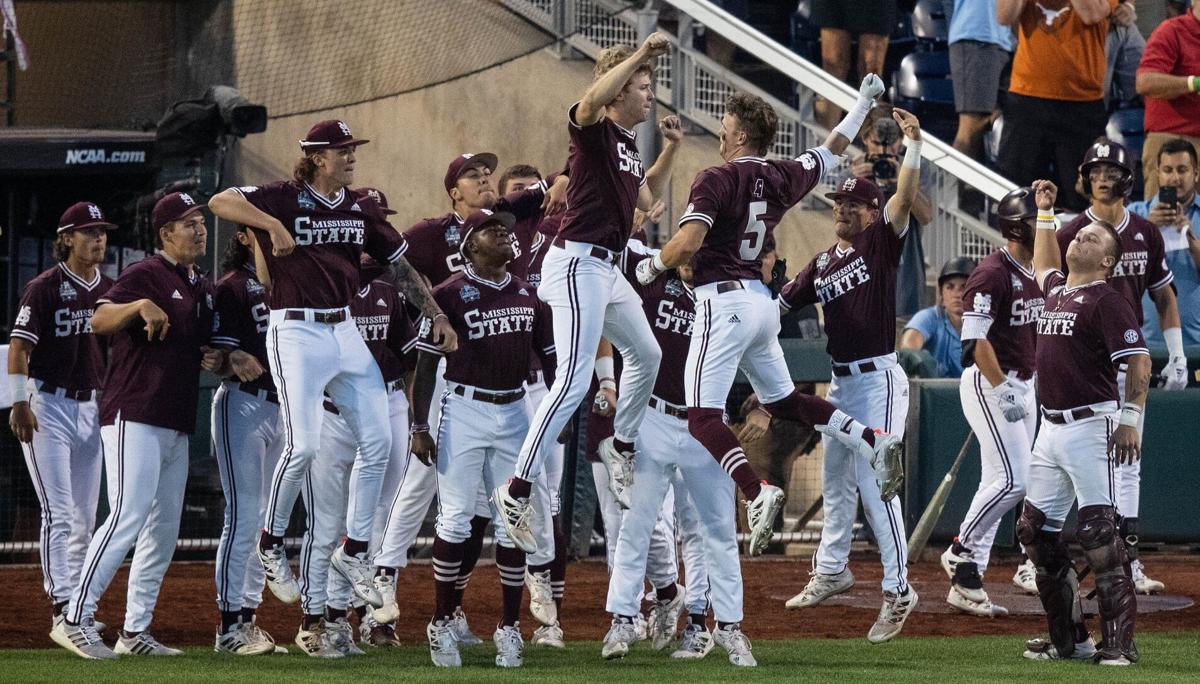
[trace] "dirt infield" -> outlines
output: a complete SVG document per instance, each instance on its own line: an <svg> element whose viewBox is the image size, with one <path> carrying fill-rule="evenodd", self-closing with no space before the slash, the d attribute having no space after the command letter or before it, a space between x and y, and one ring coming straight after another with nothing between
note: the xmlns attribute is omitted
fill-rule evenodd
<svg viewBox="0 0 1200 684"><path fill-rule="evenodd" d="M782 602L802 588L808 577L808 559L778 557L744 561L746 619L743 626L752 638L863 638L878 609L880 570L877 555L865 554L851 562L858 583L849 596L806 611L785 611ZM174 563L167 575L153 625L154 636L171 645L212 643L216 620L212 563ZM921 595L921 609L908 620L903 635L1036 634L1045 630L1042 616L1018 612L1005 618L987 619L948 612L944 600L948 585L935 560L911 567L911 582ZM41 589L41 575L35 566L0 568L0 619L10 632L5 647L22 648L49 647L50 612ZM1146 557L1147 572L1166 584L1169 594L1192 601L1192 606L1140 615L1137 629L1151 631L1200 630L1200 567L1194 556L1172 555ZM601 640L609 620L603 609L607 585L605 566L599 559L570 563L562 623L568 639ZM404 612L397 631L404 642L424 641L424 628L433 608L432 570L428 564L413 564L402 574L400 602ZM499 587L494 566L481 562L468 590L465 608L476 632L485 638L499 617ZM298 608L282 605L269 596L260 613L260 623L282 643L292 640L299 618ZM124 567L101 604L96 618L110 625L106 636L111 639L121 622L128 565ZM1001 604L1015 561L996 558L989 584ZM532 618L526 617L524 633L530 635ZM1085 581L1085 593L1092 582Z"/></svg>

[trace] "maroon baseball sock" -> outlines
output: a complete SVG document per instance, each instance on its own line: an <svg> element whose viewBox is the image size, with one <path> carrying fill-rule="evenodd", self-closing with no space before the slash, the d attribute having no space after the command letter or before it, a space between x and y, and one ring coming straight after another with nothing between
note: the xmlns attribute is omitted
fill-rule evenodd
<svg viewBox="0 0 1200 684"><path fill-rule="evenodd" d="M464 544L462 563L455 586L455 608L462 606L463 596L468 585L475 566L481 554L484 540L484 533L491 518L480 516L474 516L471 522L471 535Z"/></svg>
<svg viewBox="0 0 1200 684"><path fill-rule="evenodd" d="M530 495L532 483L519 477L514 477L509 480L509 495L518 499L528 499Z"/></svg>
<svg viewBox="0 0 1200 684"><path fill-rule="evenodd" d="M761 481L749 463L735 435L723 422L723 413L720 408L688 408L688 422L689 432L716 458L723 468L733 479L748 501L755 500L761 491Z"/></svg>
<svg viewBox="0 0 1200 684"><path fill-rule="evenodd" d="M447 542L439 536L435 536L433 551L433 563L435 583L435 596L436 606L433 620L448 619L453 615L456 605L456 585L462 564L465 544L461 542Z"/></svg>
<svg viewBox="0 0 1200 684"><path fill-rule="evenodd" d="M797 389L793 393L778 401L765 405L766 409L774 416L805 423L818 427L828 426L837 428L848 435L860 435L869 445L874 446L874 435L873 431L836 408L830 403L822 398L804 393Z"/></svg>
<svg viewBox="0 0 1200 684"><path fill-rule="evenodd" d="M283 537L270 534L264 529L261 533L259 541L259 550L268 551L277 546L282 546L283 542Z"/></svg>
<svg viewBox="0 0 1200 684"><path fill-rule="evenodd" d="M339 609L331 607L327 605L325 609L325 615L327 620L332 622L342 618L346 618L348 615L347 609Z"/></svg>
<svg viewBox="0 0 1200 684"><path fill-rule="evenodd" d="M515 625L519 618L524 584L526 553L519 549L496 545L496 560L502 591L502 615L500 625L505 626Z"/></svg>
<svg viewBox="0 0 1200 684"><path fill-rule="evenodd" d="M655 590L656 600L659 602L665 603L673 600L678 594L677 584L673 582L666 586L662 587L656 587Z"/></svg>
<svg viewBox="0 0 1200 684"><path fill-rule="evenodd" d="M567 564L567 540L560 527L559 516L553 516L555 553L551 568L551 583L553 595L557 608L561 611L563 598L565 591L565 579Z"/></svg>
<svg viewBox="0 0 1200 684"><path fill-rule="evenodd" d="M622 453L629 453L635 451L633 443L618 439L614 437L613 445L616 450Z"/></svg>
<svg viewBox="0 0 1200 684"><path fill-rule="evenodd" d="M343 545L346 554L352 556L358 556L367 553L369 546L369 541L355 540L350 538L346 538Z"/></svg>

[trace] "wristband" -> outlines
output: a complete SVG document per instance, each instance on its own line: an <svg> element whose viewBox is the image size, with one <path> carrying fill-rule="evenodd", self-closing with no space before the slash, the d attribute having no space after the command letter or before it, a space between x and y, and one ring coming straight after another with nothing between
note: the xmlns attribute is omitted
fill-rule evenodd
<svg viewBox="0 0 1200 684"><path fill-rule="evenodd" d="M906 150L902 165L907 168L920 169L921 157L922 140L906 140Z"/></svg>
<svg viewBox="0 0 1200 684"><path fill-rule="evenodd" d="M1056 219L1054 213L1050 211L1039 210L1037 216L1037 228L1044 230L1056 230Z"/></svg>
<svg viewBox="0 0 1200 684"><path fill-rule="evenodd" d="M430 431L430 427L428 423L415 423L410 426L410 434L424 433L428 433Z"/></svg>
<svg viewBox="0 0 1200 684"><path fill-rule="evenodd" d="M1180 327L1173 327L1162 330L1162 334L1171 359L1185 357L1182 335L1182 331Z"/></svg>
<svg viewBox="0 0 1200 684"><path fill-rule="evenodd" d="M614 382L615 374L613 356L602 356L595 359L595 367L594 371L597 379L602 385L605 381Z"/></svg>
<svg viewBox="0 0 1200 684"><path fill-rule="evenodd" d="M439 318L446 318L448 321L448 315L443 312L440 312L436 314L431 318L431 321L435 321Z"/></svg>
<svg viewBox="0 0 1200 684"><path fill-rule="evenodd" d="M856 139L870 110L874 106L874 101L866 98L860 97L856 102L852 110L849 111L844 119L835 127L834 131L852 141Z"/></svg>
<svg viewBox="0 0 1200 684"><path fill-rule="evenodd" d="M28 401L26 386L27 388L28 375L17 373L11 373L8 375L10 396L13 403L23 402Z"/></svg>
<svg viewBox="0 0 1200 684"><path fill-rule="evenodd" d="M758 411L763 413L769 420L773 418L772 414L764 407L764 406L760 405L754 408L753 411Z"/></svg>
<svg viewBox="0 0 1200 684"><path fill-rule="evenodd" d="M1188 79L1188 88L1190 92L1196 93L1200 92L1200 76L1189 76Z"/></svg>
<svg viewBox="0 0 1200 684"><path fill-rule="evenodd" d="M1139 423L1143 410L1133 405L1126 405L1122 410L1119 422L1120 425L1132 427L1136 428Z"/></svg>
<svg viewBox="0 0 1200 684"><path fill-rule="evenodd" d="M661 252L656 252L652 258L651 264L654 270L660 273L665 271L668 269L661 258Z"/></svg>

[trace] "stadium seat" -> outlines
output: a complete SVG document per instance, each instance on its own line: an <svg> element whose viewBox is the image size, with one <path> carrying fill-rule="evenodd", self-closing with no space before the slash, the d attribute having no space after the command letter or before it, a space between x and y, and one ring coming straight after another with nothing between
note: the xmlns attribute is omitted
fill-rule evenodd
<svg viewBox="0 0 1200 684"><path fill-rule="evenodd" d="M945 105L954 105L953 83L950 77L949 53L945 51L913 52L903 58L893 80L894 97L898 105L905 101L915 109L921 109L920 104Z"/></svg>
<svg viewBox="0 0 1200 684"><path fill-rule="evenodd" d="M944 45L948 42L948 36L949 22L940 0L917 0L911 15L911 30L920 45L925 45L930 49Z"/></svg>

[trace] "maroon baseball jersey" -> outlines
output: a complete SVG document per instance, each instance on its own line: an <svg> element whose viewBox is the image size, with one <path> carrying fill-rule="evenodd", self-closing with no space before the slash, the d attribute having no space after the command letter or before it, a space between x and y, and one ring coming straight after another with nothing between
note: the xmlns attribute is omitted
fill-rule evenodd
<svg viewBox="0 0 1200 684"><path fill-rule="evenodd" d="M269 321L268 291L257 279L252 265L247 264L226 274L216 283L215 292L214 333L211 342L213 346L230 350L238 349L254 356L264 369L264 373L254 381L241 383L249 389L275 391L275 386L269 368L266 346L266 333Z"/></svg>
<svg viewBox="0 0 1200 684"><path fill-rule="evenodd" d="M824 158L820 152L810 149L794 160L769 160L757 157L742 157L702 171L695 179L690 192L688 205L678 224L697 221L709 226L704 241L694 259L694 284L700 286L719 281L761 278L761 255L769 241L773 243L773 230L787 211L809 193L825 174Z"/></svg>
<svg viewBox="0 0 1200 684"><path fill-rule="evenodd" d="M784 287L780 300L784 309L800 308L818 302L822 304L827 338L827 350L835 362L846 363L893 353L895 346L895 297L896 275L907 227L898 237L893 229L884 209L880 218L853 238L846 252L837 244L816 256L797 277Z"/></svg>
<svg viewBox="0 0 1200 684"><path fill-rule="evenodd" d="M1100 403L1120 401L1116 379L1118 362L1132 355L1148 353L1135 313L1125 298L1106 282L1098 281L1071 289L1066 288L1066 278L1060 271L1051 271L1043 278L1042 289L1046 294L1044 307L1037 324L1037 345L1036 360L1038 397L1043 408L1059 411Z"/></svg>
<svg viewBox="0 0 1200 684"><path fill-rule="evenodd" d="M1110 285L1127 299L1133 309L1140 325L1144 320L1142 308L1142 297L1147 290L1156 291L1169 285L1173 280L1173 276L1166 263L1164 243L1159 229L1146 219L1126 210L1124 219L1116 227L1124 251L1121 260L1109 278ZM1061 228L1057 233L1063 272L1070 273L1065 260L1067 248L1081 228L1097 220L1090 208Z"/></svg>
<svg viewBox="0 0 1200 684"><path fill-rule="evenodd" d="M100 389L104 372L107 341L93 334L90 321L98 299L108 291L114 282L97 271L91 281L86 281L60 262L28 282L21 299L10 337L23 339L34 345L29 360L29 376L50 384L70 390Z"/></svg>
<svg viewBox="0 0 1200 684"><path fill-rule="evenodd" d="M360 333L383 374L384 381L389 383L402 378L409 368L406 357L417 343L417 333L407 314L401 295L394 286L383 280L374 280L359 291L352 301L350 309Z"/></svg>
<svg viewBox="0 0 1200 684"><path fill-rule="evenodd" d="M675 270L666 271L648 285L642 285L637 282L635 271L637 263L652 256L629 253L626 262L626 276L638 291L642 298L644 311L662 353L662 357L653 392L654 396L677 406L685 406L684 385L684 371L689 350L695 315L695 298L692 288L683 282Z"/></svg>
<svg viewBox="0 0 1200 684"><path fill-rule="evenodd" d="M645 183L643 167L637 147L635 132L624 128L606 116L590 126L581 126L576 123L577 102L569 111L570 147L568 165L571 181L568 187L568 205L559 234L563 239L594 244L618 253L622 251L630 235L640 187Z"/></svg>
<svg viewBox="0 0 1200 684"><path fill-rule="evenodd" d="M530 349L542 356L542 362L554 366L554 342L547 304L538 299L536 290L524 281L508 275L502 283L494 283L477 276L468 266L464 271L453 276L435 290L434 297L458 334L458 349L448 356L445 377L447 381L494 391L508 391L522 388L529 374ZM419 350L440 354L428 338L430 324L423 318Z"/></svg>
<svg viewBox="0 0 1200 684"><path fill-rule="evenodd" d="M985 257L973 271L967 281L963 297L963 341L980 338L970 334L972 329L987 326L986 338L993 348L1002 372L1016 371L1020 379L1029 379L1034 373L1034 354L1036 343L1036 324L1044 303L1043 295L1032 271L1025 268L1003 248Z"/></svg>
<svg viewBox="0 0 1200 684"><path fill-rule="evenodd" d="M270 304L272 309L301 308L330 309L348 306L359 285L359 258L364 251L383 264L395 263L408 249L404 237L388 224L379 206L369 196L357 194L343 187L333 199L325 197L306 183L277 182L267 185L235 188L255 207L279 220L295 240L296 248L286 257L273 257L270 236L263 230L253 231L264 254L272 282Z"/></svg>
<svg viewBox="0 0 1200 684"><path fill-rule="evenodd" d="M192 435L195 429L201 354L200 347L212 339L214 318L214 290L208 278L197 272L189 273L160 254L155 254L127 267L97 304L125 304L144 298L149 299L167 314L169 323L166 339L147 341L147 334L140 319L112 335L112 353L99 406L101 425L113 425L119 413L122 420L163 427Z"/></svg>

